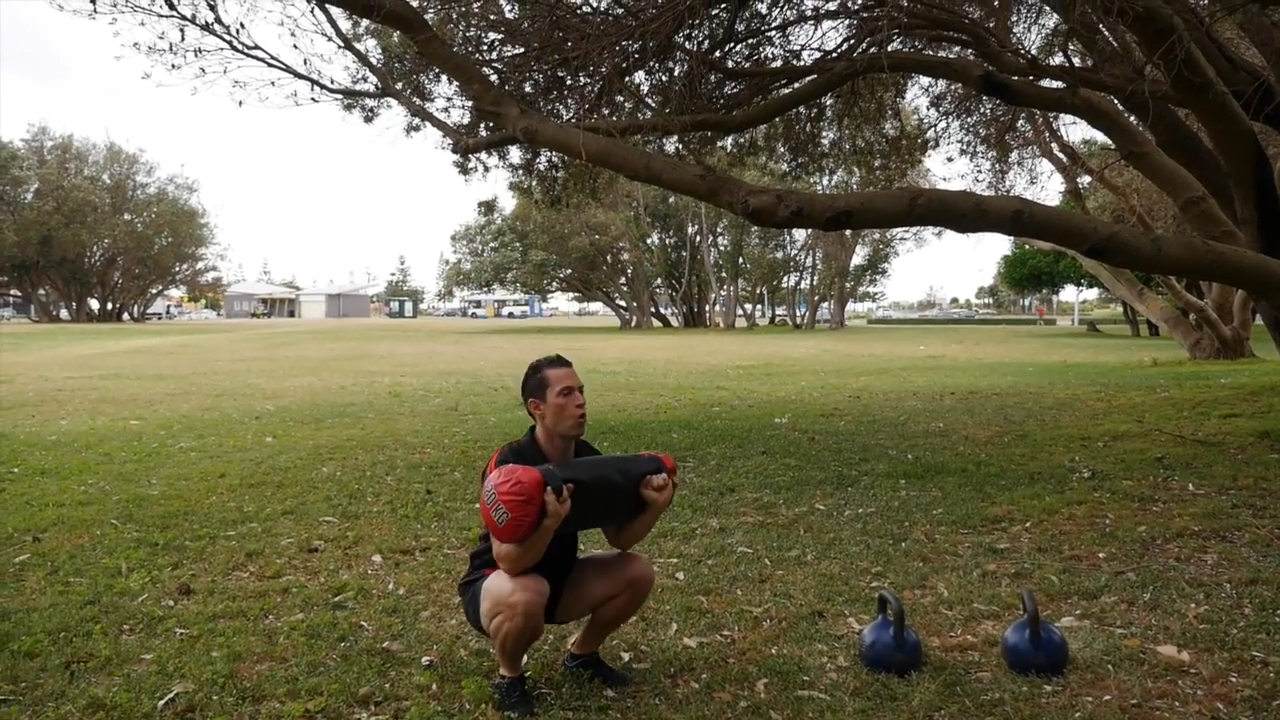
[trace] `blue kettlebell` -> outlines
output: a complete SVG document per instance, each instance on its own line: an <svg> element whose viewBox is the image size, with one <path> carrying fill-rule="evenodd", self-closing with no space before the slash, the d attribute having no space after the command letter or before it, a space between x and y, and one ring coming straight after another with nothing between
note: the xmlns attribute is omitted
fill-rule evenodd
<svg viewBox="0 0 1280 720"><path fill-rule="evenodd" d="M1065 672L1069 662L1069 650L1067 641L1061 631L1052 624L1041 619L1036 601L1030 589L1023 588L1021 592L1023 617L1014 622L1004 633L1001 643L1002 656L1009 670L1016 674L1027 676L1059 676Z"/></svg>
<svg viewBox="0 0 1280 720"><path fill-rule="evenodd" d="M905 613L902 603L894 593L886 589L878 592L877 599L877 618L861 631L859 641L859 654L864 667L873 672L888 673L901 677L910 675L920 668L923 662L923 650L920 638L905 622ZM888 614L892 608L892 619Z"/></svg>

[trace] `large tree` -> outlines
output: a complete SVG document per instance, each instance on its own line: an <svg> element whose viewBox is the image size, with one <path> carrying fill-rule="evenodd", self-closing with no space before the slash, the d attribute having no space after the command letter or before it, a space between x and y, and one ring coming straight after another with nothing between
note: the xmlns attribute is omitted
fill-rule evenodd
<svg viewBox="0 0 1280 720"><path fill-rule="evenodd" d="M1015 242L1009 252L1001 258L998 264L997 275L1000 284L1007 290L1026 296L1042 294L1056 296L1068 286L1079 288L1097 288L1097 281L1090 276L1077 261L1064 253L1036 248L1030 245Z"/></svg>
<svg viewBox="0 0 1280 720"><path fill-rule="evenodd" d="M142 154L110 142L100 143L37 126L18 142L0 141L0 275L27 297L43 321L58 321L64 309L72 321L119 321L128 316L142 322L148 309L167 291L221 285L216 271L221 250L215 243L213 227L199 203L195 184L184 177L160 174L158 167Z"/></svg>
<svg viewBox="0 0 1280 720"><path fill-rule="evenodd" d="M412 299L416 306L421 304L425 296L423 289L415 280L407 259L404 255L398 255L397 263L383 290L384 297L406 297Z"/></svg>
<svg viewBox="0 0 1280 720"><path fill-rule="evenodd" d="M1280 346L1280 194L1261 137L1280 130L1280 23L1264 4L1222 0L886 0L670 3L663 0L621 0L609 3L415 3L408 0L318 0L267 4L228 0L97 0L93 10L135 22L152 35L132 46L173 73L189 72L201 79L225 77L246 93L279 98L281 79L299 80L292 97L305 101L331 97L369 120L393 106L406 113L410 131L432 128L469 165L483 158L533 171L580 161L711 204L760 226L833 231L937 225L959 232L996 232L1052 244L1111 267L1191 278L1241 290L1230 302L1256 301L1274 341ZM819 110L823 99L876 75L900 80L904 98L915 94L939 141L951 144L973 164L973 191L913 186L837 192L755 184L704 161L709 146L732 136L751 138L783 119L812 137L832 119ZM1046 118L1086 125L1114 145L1120 158L1172 201L1188 230L1165 232L1122 224L1011 193L1035 153L1036 124ZM809 153L801 134L778 152ZM275 78L242 71L246 60L274 71ZM1203 354L1231 357L1233 347Z"/></svg>

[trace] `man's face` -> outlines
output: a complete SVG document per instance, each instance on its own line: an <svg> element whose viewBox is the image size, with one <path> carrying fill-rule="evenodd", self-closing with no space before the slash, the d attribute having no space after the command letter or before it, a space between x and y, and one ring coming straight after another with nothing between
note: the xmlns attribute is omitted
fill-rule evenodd
<svg viewBox="0 0 1280 720"><path fill-rule="evenodd" d="M556 368L545 370L545 377L548 383L548 388L545 401L532 400L529 404L538 422L559 437L578 438L584 436L587 417L584 387L576 371L571 368Z"/></svg>

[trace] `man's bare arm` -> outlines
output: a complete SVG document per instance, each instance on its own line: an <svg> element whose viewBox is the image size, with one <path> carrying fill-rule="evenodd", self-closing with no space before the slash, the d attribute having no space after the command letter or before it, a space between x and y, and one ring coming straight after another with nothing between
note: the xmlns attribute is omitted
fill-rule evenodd
<svg viewBox="0 0 1280 720"><path fill-rule="evenodd" d="M556 526L544 519L532 536L520 543L504 543L492 538L493 554L496 563L504 572L511 576L516 576L530 569L543 557L554 534Z"/></svg>
<svg viewBox="0 0 1280 720"><path fill-rule="evenodd" d="M624 525L602 528L602 532L610 546L620 551L628 551L645 539L652 530L665 509L663 508L650 506L646 511Z"/></svg>

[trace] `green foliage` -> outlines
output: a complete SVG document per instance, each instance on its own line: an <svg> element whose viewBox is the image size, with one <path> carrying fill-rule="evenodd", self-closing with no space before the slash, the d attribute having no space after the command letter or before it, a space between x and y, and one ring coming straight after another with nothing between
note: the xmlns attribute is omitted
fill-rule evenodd
<svg viewBox="0 0 1280 720"><path fill-rule="evenodd" d="M1015 241L1010 251L1000 259L997 272L999 283L1005 288L1015 293L1025 296L1043 294L1058 295L1065 287L1092 288L1100 286L1099 281L1084 269L1080 262L1063 252L1046 250Z"/></svg>
<svg viewBox="0 0 1280 720"><path fill-rule="evenodd" d="M682 326L709 326L713 313L732 316L737 307L794 302L803 294L844 306L849 299L873 298L902 249L920 241L924 234L895 231L867 231L859 233L805 233L755 226L741 218L681 196L619 178L589 166L574 165L548 179L516 179L512 184L515 203L505 211L494 197L480 204L474 217L451 236L452 259L445 263L439 292L442 299L464 291L507 290L540 294L567 292L611 306L626 326L643 325L649 308L663 325L673 321L659 314L659 304L675 311ZM728 160L746 177L762 183L790 181L784 170L770 159L746 153ZM840 177L831 170L822 182L861 182L852 170Z"/></svg>
<svg viewBox="0 0 1280 720"><path fill-rule="evenodd" d="M34 303L42 320L56 321L63 306L74 321L120 321L126 313L141 321L147 308L166 291L217 286L222 282L215 276L221 253L214 240L214 228L197 199L197 185L184 177L160 175L158 168L141 154L111 142L101 143L56 132L42 125L32 127L19 142L0 141L0 274Z"/></svg>
<svg viewBox="0 0 1280 720"><path fill-rule="evenodd" d="M405 297L410 298L415 302L415 307L421 305L425 295L424 291L414 280L411 269L404 255L398 255L397 264L382 291L385 297Z"/></svg>

